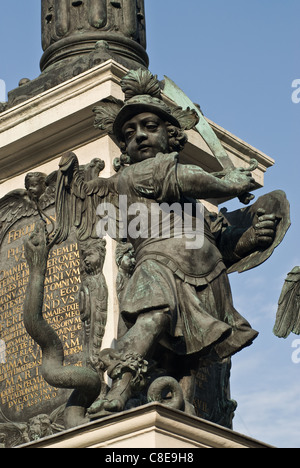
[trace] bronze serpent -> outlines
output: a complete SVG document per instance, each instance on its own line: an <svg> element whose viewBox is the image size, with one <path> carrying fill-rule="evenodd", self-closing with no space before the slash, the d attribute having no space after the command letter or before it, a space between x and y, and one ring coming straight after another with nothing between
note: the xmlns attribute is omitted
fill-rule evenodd
<svg viewBox="0 0 300 468"><path fill-rule="evenodd" d="M66 428L74 427L89 421L86 417L86 411L98 397L101 387L101 383L98 374L90 368L84 368L72 366L64 366L64 353L63 346L58 336L54 330L43 317L44 283L50 246L46 241L47 236L45 228L45 224L42 222L36 225L35 230L28 239L24 242L25 256L29 267L30 275L24 306L24 322L26 330L36 343L40 346L42 353L42 362L41 371L43 377L49 385L57 388L74 389L68 401L65 412L65 422Z"/></svg>

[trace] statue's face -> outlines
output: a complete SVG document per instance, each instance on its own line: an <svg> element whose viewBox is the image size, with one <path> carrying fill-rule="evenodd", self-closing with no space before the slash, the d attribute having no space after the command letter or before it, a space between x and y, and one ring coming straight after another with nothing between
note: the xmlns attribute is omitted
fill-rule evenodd
<svg viewBox="0 0 300 468"><path fill-rule="evenodd" d="M153 158L160 152L165 153L169 152L169 138L165 122L160 119L157 115L149 112L136 115L134 117L124 124L122 131L124 136L127 149L127 154L130 156L132 163L140 162L146 159Z"/></svg>
<svg viewBox="0 0 300 468"><path fill-rule="evenodd" d="M40 178L42 177L34 176L36 177L31 177L28 183L27 184L27 188L28 192L32 195L33 198L38 199L39 199L42 194L44 193L46 188L44 179Z"/></svg>
<svg viewBox="0 0 300 468"><path fill-rule="evenodd" d="M93 250L87 250L83 252L83 262L87 273L92 273L98 267L103 266L104 258L102 259L97 249Z"/></svg>
<svg viewBox="0 0 300 468"><path fill-rule="evenodd" d="M32 440L37 440L49 434L48 432L51 427L51 423L50 418L46 415L41 415L34 418L32 418L29 422L29 427L30 435Z"/></svg>

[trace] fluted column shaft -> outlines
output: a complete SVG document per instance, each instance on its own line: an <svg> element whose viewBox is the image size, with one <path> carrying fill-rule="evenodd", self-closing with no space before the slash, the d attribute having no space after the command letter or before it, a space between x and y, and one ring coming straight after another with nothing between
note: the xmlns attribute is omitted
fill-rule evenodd
<svg viewBox="0 0 300 468"><path fill-rule="evenodd" d="M103 0L87 0L83 1L61 0L42 0L42 43L44 54L41 60L41 69L43 70L52 64L69 56L86 54L94 50L96 42L102 40L106 41L112 54L124 56L130 56L147 66L145 22L144 0L121 0L117 1Z"/></svg>

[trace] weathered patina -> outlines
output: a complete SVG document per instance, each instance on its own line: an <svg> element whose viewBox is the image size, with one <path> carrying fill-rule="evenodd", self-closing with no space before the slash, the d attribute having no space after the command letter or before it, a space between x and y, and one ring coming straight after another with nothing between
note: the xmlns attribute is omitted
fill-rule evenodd
<svg viewBox="0 0 300 468"><path fill-rule="evenodd" d="M288 204L279 212L276 207L286 198L282 191L258 200L253 206L233 214L209 213L197 199L239 196L253 189L255 185L250 170L237 168L225 170L223 176L210 174L197 166L180 164L180 152L188 139L184 131L194 127L199 120L194 110L167 104L162 100L160 82L148 71L141 69L127 73L121 83L125 96L124 102L109 98L95 108L95 125L113 135L123 153L115 165L117 173L109 178L97 177L87 180L79 169L78 161L74 152L64 155L60 164L56 193L57 227L49 243L60 243L67 239L74 225L80 239L103 237L108 233L119 243L119 263L123 269L119 276L118 289L122 327L115 349L105 349L92 357L99 361L95 366L107 372L113 384L91 405L91 399L101 392L96 383L90 400L69 405L68 416L81 407L79 418L96 418L156 399L195 415L195 383L199 369L226 362L233 355L252 343L258 334L233 306L227 271L245 261L243 271L253 267L265 260L282 239L288 226ZM46 236L34 233L26 246L27 256L34 256L35 249L47 257ZM40 314L42 304L32 295L24 314ZM157 209L167 212L168 230L161 219L152 217ZM30 267L35 275L41 260ZM178 230L178 213L182 223L181 236ZM42 271L38 288L42 294Z"/></svg>

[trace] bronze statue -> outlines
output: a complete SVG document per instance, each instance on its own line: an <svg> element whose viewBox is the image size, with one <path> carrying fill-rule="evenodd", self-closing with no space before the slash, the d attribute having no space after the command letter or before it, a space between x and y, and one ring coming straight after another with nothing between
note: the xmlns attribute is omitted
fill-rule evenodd
<svg viewBox="0 0 300 468"><path fill-rule="evenodd" d="M122 410L137 395L147 395L149 384L159 378L160 392L171 391L181 409L193 414L194 376L199 364L219 362L233 355L252 343L258 334L234 308L227 272L242 264L242 271L252 268L266 259L281 240L285 232L284 214L277 209L284 197L282 192L274 193L269 204L264 197L251 207L232 217L226 213L214 214L207 211L197 199L239 196L252 190L255 185L250 170L238 168L225 171L221 178L208 173L197 166L181 164L180 153L187 141L185 130L193 128L199 120L194 110L166 104L162 99L159 81L148 70L130 71L121 82L126 102L107 98L95 110L96 116L95 125L112 135L122 151L122 155L115 165L117 172L113 177L86 180L80 171L76 155L69 153L62 158L57 183L57 227L51 243L65 241L74 224L82 239L94 238L96 232L101 238L107 231L118 241L132 244L134 251L134 269L128 273L119 294L121 315L126 327L116 343L116 349L104 349L98 354L99 366L112 378L112 385L105 396L88 407L100 392L99 381L93 373L77 369L80 379L87 379L80 387L80 398L91 419ZM45 236L41 230L25 244L29 266L39 285L39 297L29 290L25 321L41 315L43 280L41 269L48 252ZM156 226L151 216L158 209L166 213L166 218L156 218ZM63 353L54 346L47 348L47 355L59 354ZM41 343L41 333L37 322L35 340ZM56 364L48 369L54 377L59 368ZM180 236L177 224L179 218L183 223ZM167 236L164 222L167 218L169 223ZM115 216L105 215L108 207ZM39 262L31 260L40 252Z"/></svg>
<svg viewBox="0 0 300 468"><path fill-rule="evenodd" d="M83 411L78 410L76 403L80 401L80 391L75 383L80 380L79 386L84 385L84 399L89 380L72 366L64 369L64 353L62 341L49 324L49 318L44 319L42 310L37 313L38 307L30 308L33 304L37 305L36 298L41 294L40 300L43 304L45 275L49 281L49 267L45 270L48 254L53 244L55 212L54 212L57 170L48 176L40 172L29 172L25 178L25 189L13 190L0 200L0 215L1 223L0 242L2 258L2 268L15 268L15 262L27 267L23 250L13 243L22 235L33 233L26 251L33 283L28 287L26 296L24 321L28 332L40 344L43 354L42 376L55 388L76 389L65 410L66 403L70 392L63 392L56 402L54 397L50 404L44 408L41 415L38 405L28 405L27 410L23 408L20 425L11 415L1 411L1 433L6 435L4 445L12 446L42 437L48 434L45 422L47 418L53 422L57 411L54 406L62 404L60 413L65 414L65 424L62 420L58 430L74 426L85 420L86 409L98 395L98 391L85 406ZM97 356L100 352L107 316L107 285L102 271L106 252L104 239L80 240L80 249L78 253L82 262L82 268L80 269L81 285L80 297L74 296L73 310L78 311L78 320L81 311L85 334L85 367L90 369L93 391L95 387L105 392L105 386L102 382L103 372L99 369ZM104 162L96 157L88 164L77 169L86 182L98 176L100 171L104 169ZM15 366L16 358L8 351L7 336L2 329L0 344L0 361L8 366ZM23 421L37 428L39 422L42 430L35 433L31 429L29 440L19 429L23 427ZM18 253L17 260L6 265L7 248L11 247L10 242L14 245L13 249ZM23 296L18 286L15 291L15 295L20 295L23 307ZM72 353L72 358L68 357L65 364L76 363ZM76 238L73 237L74 246L77 250ZM79 324L77 329L79 338L81 333ZM84 361L84 352L83 354L79 361ZM50 416L42 415L45 410ZM79 267L77 272L76 281L79 276ZM26 351L30 353L30 343ZM42 279L35 282L36 276ZM78 341L78 354L81 347ZM26 274L23 284L27 283ZM24 388L27 382L24 378ZM48 227L52 224L52 231ZM34 245L34 252L30 249ZM30 364L35 362L34 357ZM79 400L76 396L78 390ZM62 326L59 331L61 336Z"/></svg>
<svg viewBox="0 0 300 468"><path fill-rule="evenodd" d="M32 441L38 440L44 437L50 436L61 432L65 430L64 424L60 424L63 417L64 408L65 404L55 410L50 415L44 414L39 414L25 422L15 423L8 421L4 423L0 422L0 448L13 448Z"/></svg>

